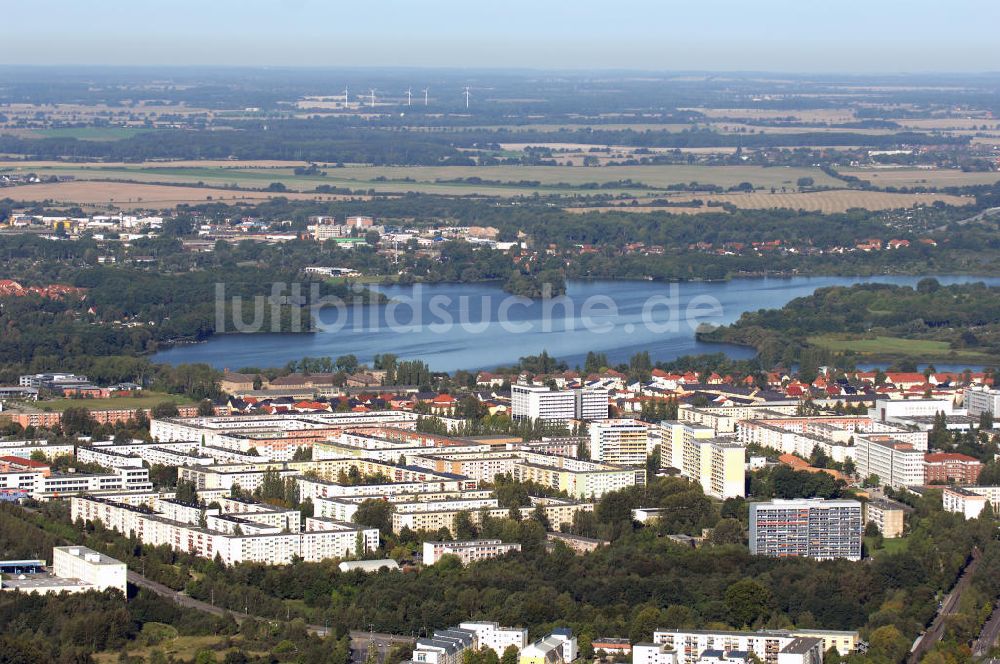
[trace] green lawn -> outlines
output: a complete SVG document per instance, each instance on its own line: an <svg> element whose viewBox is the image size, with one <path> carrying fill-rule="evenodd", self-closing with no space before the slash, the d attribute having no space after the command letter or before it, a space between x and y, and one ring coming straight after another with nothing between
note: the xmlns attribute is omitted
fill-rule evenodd
<svg viewBox="0 0 1000 664"><path fill-rule="evenodd" d="M881 548L875 550L874 545L876 538L872 537L864 537L865 549L872 557L877 557L881 555L894 554L903 552L908 548L909 544L908 538L904 537L896 538L883 538Z"/></svg>
<svg viewBox="0 0 1000 664"><path fill-rule="evenodd" d="M171 401L179 405L190 405L195 403L184 396L155 392L146 391L139 397L126 397L103 399L79 399L65 398L48 401L39 401L36 405L40 410L61 411L74 407L81 407L93 410L150 408L165 401Z"/></svg>
<svg viewBox="0 0 1000 664"><path fill-rule="evenodd" d="M882 336L864 337L840 334L829 334L810 337L807 340L810 344L836 352L851 351L862 354L893 356L910 356L915 358L936 359L946 358L985 361L989 359L988 355L973 350L961 349L952 349L949 343L941 341Z"/></svg>

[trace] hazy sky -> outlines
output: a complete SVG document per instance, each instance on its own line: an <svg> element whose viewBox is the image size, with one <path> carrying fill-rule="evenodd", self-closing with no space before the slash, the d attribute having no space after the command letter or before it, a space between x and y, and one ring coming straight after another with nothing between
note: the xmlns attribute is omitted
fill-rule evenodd
<svg viewBox="0 0 1000 664"><path fill-rule="evenodd" d="M620 68L654 70L728 70L902 72L941 71L1000 71L1000 0L440 0L26 0L8 1L0 11L0 63L5 64L408 66L570 68Z"/></svg>

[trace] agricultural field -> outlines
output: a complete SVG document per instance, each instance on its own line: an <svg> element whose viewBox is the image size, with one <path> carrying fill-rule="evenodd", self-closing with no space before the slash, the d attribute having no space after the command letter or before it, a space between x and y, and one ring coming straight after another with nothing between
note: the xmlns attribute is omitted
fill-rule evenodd
<svg viewBox="0 0 1000 664"><path fill-rule="evenodd" d="M989 361L989 355L971 350L953 350L949 343L941 341L910 339L895 337L878 336L871 338L864 338L845 335L828 334L807 338L810 344L836 352L851 351L865 355L921 358L925 360L938 360L947 359L960 361L981 362Z"/></svg>
<svg viewBox="0 0 1000 664"><path fill-rule="evenodd" d="M967 186L987 184L993 184L1000 181L1000 172L966 172L956 169L884 168L882 169L861 169L840 171L843 176L853 176L871 182L873 186L882 187L934 187Z"/></svg>
<svg viewBox="0 0 1000 664"><path fill-rule="evenodd" d="M293 189L308 191L322 184L397 192L451 190L442 193L474 194L490 188L490 184L469 184L438 181L474 177L487 181L515 184L524 181L540 182L540 187L521 187L529 194L538 189L609 183L627 179L656 188L665 188L670 185L694 182L731 187L747 181L758 187L794 187L799 177L811 177L819 186L836 186L842 183L817 168L673 165L589 167L541 166L488 166L480 167L458 166L371 166L353 165L337 168L321 165L326 175L294 175L292 166L269 168L239 168L235 164L247 162L225 162L225 167L218 166L219 162L204 165L188 161L183 165L160 162L137 165L83 164L62 164L55 162L0 162L0 168L16 166L20 172L34 171L41 175L72 175L80 179L126 179L135 181L185 184L200 183L260 188L272 182L280 182Z"/></svg>
<svg viewBox="0 0 1000 664"><path fill-rule="evenodd" d="M139 134L154 130L141 127L120 127L116 126L106 127L88 126L90 127L68 127L7 131L23 138L72 138L90 141L112 141L130 138Z"/></svg>
<svg viewBox="0 0 1000 664"><path fill-rule="evenodd" d="M766 192L711 194L702 195L690 194L671 196L669 200L677 202L694 200L715 201L733 205L741 209L772 209L777 208L816 211L827 213L838 213L857 208L873 210L904 209L920 205L929 205L939 201L955 206L960 206L974 202L971 197L956 196L941 194L910 194L841 189L816 192L786 193L777 192L773 194ZM720 208L707 206L693 207L662 207L641 205L650 199L637 199L640 204L635 206L627 204L623 206L585 207L567 207L567 211L582 213L593 211L615 211L644 213L653 212L690 213L717 212Z"/></svg>
<svg viewBox="0 0 1000 664"><path fill-rule="evenodd" d="M832 109L786 110L777 110L753 108L692 108L679 110L689 110L699 112L707 118L718 120L725 119L737 119L752 122L783 120L791 119L797 122L822 124L826 122L830 124L852 122L857 120L853 109L848 108Z"/></svg>
<svg viewBox="0 0 1000 664"><path fill-rule="evenodd" d="M182 204L193 204L215 201L231 203L244 201L249 202L258 202L279 196L297 200L334 200L367 198L362 196L347 197L328 194L313 194L235 190L229 190L216 188L99 181L78 180L69 182L36 184L5 188L0 191L0 196L19 202L33 202L52 201L58 203L105 208L115 208L127 210L142 208L167 208Z"/></svg>

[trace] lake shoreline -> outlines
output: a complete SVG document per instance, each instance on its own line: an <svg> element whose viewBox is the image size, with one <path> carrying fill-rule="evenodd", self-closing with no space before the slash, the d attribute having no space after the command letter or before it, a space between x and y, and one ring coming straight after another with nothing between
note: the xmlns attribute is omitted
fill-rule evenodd
<svg viewBox="0 0 1000 664"><path fill-rule="evenodd" d="M569 281L567 296L546 301L520 300L503 291L499 284L423 284L378 286L390 303L321 311L321 324L309 332L279 334L222 332L203 341L165 346L152 355L153 361L171 364L206 363L219 368L245 366L280 366L292 359L353 354L366 363L377 353L393 353L403 359L423 359L436 371L473 370L515 365L520 357L545 351L572 366L582 362L588 352L605 353L611 362L622 362L635 352L649 351L655 361L670 361L680 356L721 352L738 361L756 356L755 348L704 342L695 335L699 324L727 325L749 310L779 308L792 299L813 293L818 288L868 282L913 286L922 278L930 276L947 283L983 282L1000 286L1000 278L961 275L889 275L852 277L810 276L739 278L719 282L697 281L673 282L589 279ZM614 311L593 318L607 329L588 329L586 308L595 301L609 303ZM644 310L652 308L654 320L644 320ZM858 357L858 363L877 361L877 357ZM699 309L706 301L713 306Z"/></svg>

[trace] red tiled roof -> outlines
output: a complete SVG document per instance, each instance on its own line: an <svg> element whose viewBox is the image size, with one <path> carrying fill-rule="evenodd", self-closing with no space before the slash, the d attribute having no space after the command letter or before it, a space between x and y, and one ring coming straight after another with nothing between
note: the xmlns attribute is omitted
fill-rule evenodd
<svg viewBox="0 0 1000 664"><path fill-rule="evenodd" d="M980 461L970 456L959 453L953 453L940 452L925 454L925 461L929 463L961 462L968 463L980 463Z"/></svg>
<svg viewBox="0 0 1000 664"><path fill-rule="evenodd" d="M11 463L15 463L24 466L38 468L47 468L49 467L47 463L37 461L16 456L0 456L0 461Z"/></svg>

